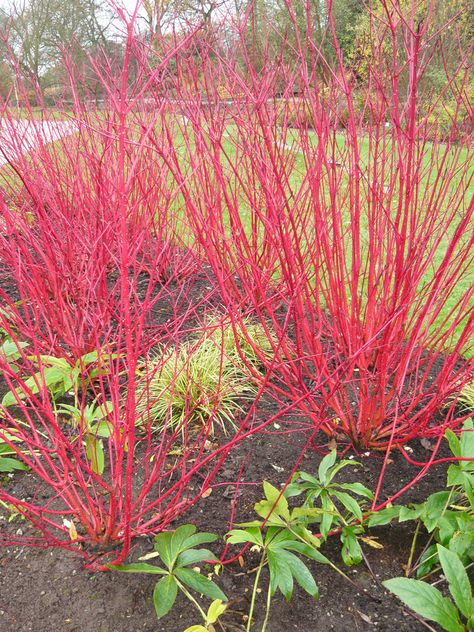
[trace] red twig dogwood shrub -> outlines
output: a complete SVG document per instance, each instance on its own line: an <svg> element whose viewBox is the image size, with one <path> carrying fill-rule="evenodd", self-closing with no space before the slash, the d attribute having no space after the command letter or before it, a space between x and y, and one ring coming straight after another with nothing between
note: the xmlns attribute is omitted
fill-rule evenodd
<svg viewBox="0 0 474 632"><path fill-rule="evenodd" d="M2 185L0 251L2 290L0 369L3 375L0 414L0 441L6 443L32 472L26 497L1 486L0 501L31 521L34 531L24 536L4 530L0 543L24 543L35 546L58 546L78 551L92 567L126 558L133 537L160 531L205 493L233 445L259 429L254 423L255 407L263 387L255 390L255 402L237 408L236 420L215 439L210 437L220 413L207 402L191 401L176 424L173 406L173 379L163 393L170 401L168 414L162 404L159 428L146 412L162 394L151 391L150 384L188 330L196 337L196 314L214 304L216 290L207 282L193 290L198 270L194 254L187 252L189 235L178 183L168 167L169 145L175 141L172 98L163 99L163 82L171 57L190 42L185 38L158 62L151 50L152 64L148 64L146 47L133 35L133 19L125 22L128 33L123 62L115 76L96 60L90 61L107 96L101 109L87 107L72 66L70 72L73 109L60 117L70 126L68 136L59 133L52 145L47 130L61 129L51 120L35 121L30 108L25 126L33 140L27 148L14 112L4 103L2 117L9 128L8 143L2 145L3 156L10 162ZM199 424L191 423L196 406L208 406ZM143 101L153 97L154 108ZM139 61L141 70L131 76Z"/></svg>
<svg viewBox="0 0 474 632"><path fill-rule="evenodd" d="M363 81L343 58L330 10L327 37L332 39L335 61L328 60L310 37L295 40L291 69L284 66L283 55L269 53L258 70L243 43L238 63L222 52L214 57L211 72L201 74L199 98L182 90L182 103L190 103L182 129L187 145L200 148L184 166L177 155L172 166L180 183L197 240L209 261L233 319L250 310L278 333L272 359L262 358L273 375L272 388L280 401L289 398L318 428L359 448L388 448L421 436L439 436L447 426L456 426L464 417L454 405L444 408L447 399L472 378L473 286L468 277L473 265L472 131L466 130L463 113L461 131L457 126L459 112L473 113L468 87L469 53L460 49L458 67L449 70L445 91L437 97L436 106L448 94L455 104L450 137L440 136L432 119L433 107L419 108L425 76L437 48L442 46L441 30L431 33L432 6L382 0L370 13L370 40L366 43L367 73ZM215 88L226 76L231 103L223 102ZM298 89L302 115L295 131L287 128L295 125L294 89ZM287 7L297 29L292 4ZM280 89L282 76L287 93Z"/></svg>

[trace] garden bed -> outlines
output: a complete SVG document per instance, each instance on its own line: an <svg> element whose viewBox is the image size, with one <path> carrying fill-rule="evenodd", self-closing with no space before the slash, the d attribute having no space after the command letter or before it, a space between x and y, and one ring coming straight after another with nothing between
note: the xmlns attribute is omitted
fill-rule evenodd
<svg viewBox="0 0 474 632"><path fill-rule="evenodd" d="M197 622L196 613L183 598L166 618L157 623L152 602L154 576L107 573L90 573L82 568L81 557L58 549L0 548L1 629L6 631L45 632L58 629L67 632L123 632L132 630L178 632ZM320 599L314 600L297 588L289 605L279 593L273 601L269 626L270 632L312 632L358 630L411 631L427 629L379 584L382 580L403 574L413 535L413 522L374 529L383 550L363 545L369 566L364 563L346 570L340 558L340 545L336 536L321 550L350 576L353 585L325 566L309 562L320 590ZM228 528L235 494L228 482L237 480L240 468L245 461L237 498L235 522L252 519L254 503L262 498L261 479L277 485L283 482L305 442L303 434L279 434L275 431L238 445L216 478L210 496L202 500L175 524L195 523L200 531L218 532L222 537ZM221 619L227 632L245 631L245 617L249 608L254 569L258 562L254 554L245 554L243 568L237 561L226 567L217 581L230 599L229 612ZM384 494L389 496L411 480L416 472L398 452L394 452L384 482ZM357 480L374 489L382 462L377 457L351 454L361 465L350 469L339 480ZM445 468L439 465L399 500L404 503L423 501L429 494L442 488L445 478ZM31 494L32 478L29 474L17 474L7 485L20 498ZM322 457L315 451L309 449L300 468L310 473L315 472ZM130 558L131 562L152 549L152 540L144 537L134 545ZM418 442L413 442L414 457L427 461L430 452ZM262 581L256 628L262 619L267 580ZM29 526L17 519L8 524L8 530L28 532ZM222 540L215 548L218 553L223 547ZM6 518L3 513L3 531Z"/></svg>

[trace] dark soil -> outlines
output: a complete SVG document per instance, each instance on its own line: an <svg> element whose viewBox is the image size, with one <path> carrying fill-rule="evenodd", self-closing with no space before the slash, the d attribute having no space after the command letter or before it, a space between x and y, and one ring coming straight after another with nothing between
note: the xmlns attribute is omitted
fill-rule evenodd
<svg viewBox="0 0 474 632"><path fill-rule="evenodd" d="M109 632L153 631L182 632L189 625L201 623L191 604L181 598L169 616L157 623L152 602L153 587L156 581L153 576L97 572L83 570L81 557L72 552L51 548L6 547L0 550L0 631L5 632ZM278 593L273 601L268 632L306 632L374 630L408 632L427 629L425 625L411 615L381 585L382 580L403 574L413 536L413 524L408 523L373 530L384 549L375 549L364 544L366 562L352 569L345 568L341 560L339 539L335 536L323 547L323 552L349 576L350 580L344 579L329 567L308 563L319 585L320 597L316 602L297 587L290 604ZM253 518L253 504L262 498L262 479L279 486L286 480L307 439L304 432L284 434L275 426L271 432L255 436L237 445L213 483L212 493L181 517L180 524L195 523L199 529L224 535L229 528L235 488L229 483L238 479L241 468L245 462L238 490L234 524ZM257 558L251 552L245 554L242 565L236 562L228 565L216 580L230 599L230 605L217 630L236 632L245 630ZM405 486L418 472L396 451L391 457L379 500L384 500ZM357 480L375 489L383 457L376 454L348 455L361 463L343 471L340 480ZM423 500L431 493L444 487L446 468L434 468L399 500L404 503ZM36 487L31 474L17 473L0 479L0 484L18 498L28 497ZM2 510L0 530L23 535L29 534L29 525L17 517L10 522L7 511ZM309 449L299 468L314 474L322 457L316 449ZM259 630L263 621L267 579L263 572L254 630ZM129 559L134 562L141 555L152 550L152 539L144 538L135 543ZM161 325L176 312L176 306L157 305L155 315L157 325ZM416 442L411 447L415 458L425 462L429 457L429 445ZM208 289L205 278L193 285L202 298ZM262 406L261 415L273 415L272 404L267 402ZM215 553L222 553L223 543L222 537L214 548ZM214 302L204 298L201 303L207 308Z"/></svg>
<svg viewBox="0 0 474 632"><path fill-rule="evenodd" d="M91 573L82 568L81 558L73 553L56 549L34 549L25 547L0 549L0 630L7 632L123 632L132 630L182 632L188 626L199 622L199 617L185 600L180 600L169 616L158 623L155 617L151 599L155 580L152 576L114 573ZM347 570L341 562L338 538L334 537L322 550L352 579L351 583L326 566L310 564L320 590L320 600L314 601L300 589L296 589L292 601L288 604L279 593L272 603L269 632L288 632L295 629L304 632L360 630L411 631L427 629L382 588L380 581L403 574L413 535L413 525L408 523L374 530L384 548L376 550L364 545L367 563ZM201 501L182 518L181 523L195 523L199 529L223 534L228 529L234 493L226 483L236 478L243 459L249 456L240 487L235 522L251 519L253 504L262 497L260 480L265 479L279 485L288 473L288 464L293 463L303 440L301 436L275 434L253 438L251 445L240 444L230 456L226 466L215 482L211 496ZM223 617L224 629L230 632L245 630L245 616L248 611L254 575L252 571L259 561L250 553L245 555L243 568L237 562L227 566L217 581L230 600L229 612ZM396 491L413 477L414 471L397 452L388 470L384 491L385 496ZM403 502L422 500L430 493L443 487L445 473L436 468L402 498ZM374 489L381 461L374 455L358 457L361 464L348 470L349 475ZM312 450L304 459L302 470L315 473L321 457ZM143 539L133 547L130 561L153 549L151 539ZM264 577L254 629L258 630L262 620L267 583ZM15 494L21 494L21 488L29 489L29 474L16 474ZM25 532L29 527L18 519L9 524L9 528ZM413 445L419 457L426 459L429 453L420 445ZM221 544L213 550L221 552Z"/></svg>

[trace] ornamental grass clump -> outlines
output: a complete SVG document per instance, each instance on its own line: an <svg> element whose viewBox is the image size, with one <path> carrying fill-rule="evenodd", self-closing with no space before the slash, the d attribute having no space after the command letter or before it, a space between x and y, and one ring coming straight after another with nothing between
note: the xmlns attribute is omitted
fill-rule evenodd
<svg viewBox="0 0 474 632"><path fill-rule="evenodd" d="M214 435L217 424L225 435L230 427L235 429L235 415L243 411L240 402L256 393L256 389L240 367L212 339L205 339L197 344L189 342L181 344L175 350L163 349L158 352L159 358L149 363L144 370L143 388L139 391L137 402L138 421L145 424L149 422L154 430L179 430L183 432L204 426L210 428L210 433Z"/></svg>
<svg viewBox="0 0 474 632"><path fill-rule="evenodd" d="M227 315L217 313L208 315L204 325L206 339L214 342L217 347L221 348L226 356L235 363L245 368L256 370L262 369L264 361L269 362L274 354L274 348L278 343L275 333L269 328L267 323L262 323L249 316L245 316L234 319Z"/></svg>

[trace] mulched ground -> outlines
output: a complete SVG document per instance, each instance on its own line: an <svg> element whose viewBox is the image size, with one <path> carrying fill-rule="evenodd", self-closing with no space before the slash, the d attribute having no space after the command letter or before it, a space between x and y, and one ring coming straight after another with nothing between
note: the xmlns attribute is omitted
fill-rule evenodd
<svg viewBox="0 0 474 632"><path fill-rule="evenodd" d="M7 632L109 632L154 631L181 632L189 625L200 623L199 618L187 601L181 598L168 617L157 623L152 602L152 592L156 578L149 576L85 571L80 556L63 550L11 547L0 549L0 631ZM309 563L320 589L320 599L315 601L297 587L289 605L279 593L273 602L268 632L305 632L377 630L407 632L425 630L426 626L409 614L381 585L382 580L403 574L412 538L413 525L408 523L373 530L383 547L379 551L365 545L366 564L347 570L342 564L338 540L334 538L322 548L323 552L350 576L350 583L328 567ZM212 493L181 517L180 524L195 523L199 529L224 534L229 528L233 495L228 483L237 479L241 466L245 462L236 509L235 523L253 518L253 504L262 498L262 480L268 480L277 486L284 482L307 439L304 433L281 434L273 427L271 433L256 435L237 445L214 482ZM217 581L231 600L219 631L244 632L254 576L253 571L258 561L251 552L245 555L243 568L238 562L227 566ZM384 483L381 501L400 489L418 473L396 451L391 457ZM361 464L344 470L340 480L358 480L374 490L381 465L381 456L373 455L353 455ZM431 493L444 488L446 468L435 467L399 500L404 503L423 500ZM4 476L0 483L20 498L30 495L36 484L29 473L16 473L14 477ZM322 456L318 451L309 449L299 469L315 474ZM2 512L0 529L26 534L29 527L22 520L7 521L7 515ZM264 572L259 599L254 630L260 630L263 619L267 580ZM133 546L130 562L152 549L152 540L144 537ZM415 442L411 446L415 458L425 462L429 457L429 445ZM171 313L166 305L157 305L156 320L164 324ZM205 277L193 283L195 293L208 291L209 279ZM273 414L272 403L268 401L261 409L261 416ZM212 549L218 554L222 551L223 543L221 539Z"/></svg>

